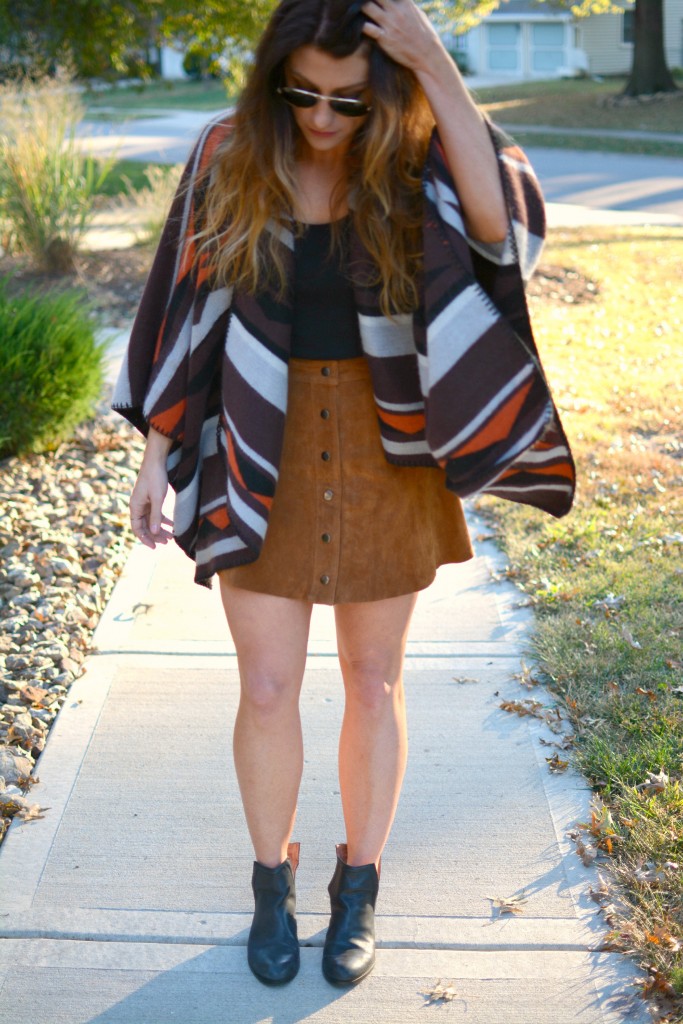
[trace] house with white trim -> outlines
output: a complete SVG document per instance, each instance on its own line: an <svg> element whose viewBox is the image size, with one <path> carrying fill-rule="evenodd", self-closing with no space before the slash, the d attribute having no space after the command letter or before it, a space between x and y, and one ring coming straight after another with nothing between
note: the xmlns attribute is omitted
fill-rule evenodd
<svg viewBox="0 0 683 1024"><path fill-rule="evenodd" d="M580 19L573 16L571 12L528 0L504 0L498 9L489 15L476 27L463 34L446 37L446 44L464 58L468 71L475 74L514 79L548 78L575 75L584 72L595 75L626 74L631 68L633 49L634 9L632 4L626 4L620 13L593 15ZM683 67L683 0L664 0L666 57L669 67Z"/></svg>

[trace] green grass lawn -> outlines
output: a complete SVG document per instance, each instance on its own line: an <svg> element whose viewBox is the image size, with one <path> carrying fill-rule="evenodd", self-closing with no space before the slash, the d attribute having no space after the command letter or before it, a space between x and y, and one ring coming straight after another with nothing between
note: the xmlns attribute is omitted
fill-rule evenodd
<svg viewBox="0 0 683 1024"><path fill-rule="evenodd" d="M219 110L229 105L231 98L223 82L213 81L206 82L151 82L147 85L123 88L115 88L102 91L87 93L85 97L88 107L88 115L95 114L102 109L115 111L119 115L140 116L140 112L148 109L159 110L185 109L203 111Z"/></svg>
<svg viewBox="0 0 683 1024"><path fill-rule="evenodd" d="M594 284L581 303L543 289L531 300L535 334L577 461L579 486L575 509L560 521L514 504L486 498L478 502L509 559L508 573L526 593L537 618L532 650L538 678L549 685L572 729L575 764L589 779L598 798L592 820L575 828L586 855L604 864L609 881L603 907L613 947L632 954L651 972L647 993L673 1008L670 1020L683 1021L683 421L683 293L677 285L683 263L683 229L641 228L557 230L551 234L542 263L569 268Z"/></svg>
<svg viewBox="0 0 683 1024"><path fill-rule="evenodd" d="M539 82L523 82L477 90L476 97L481 105L495 121L512 124L549 125L554 127L604 129L626 129L683 134L683 92L671 99L615 106L605 105L605 101L621 93L626 78L609 78L601 82L585 79L562 80L556 79ZM683 88L683 76L678 76L678 85Z"/></svg>
<svg viewBox="0 0 683 1024"><path fill-rule="evenodd" d="M535 147L569 149L584 151L593 151L638 154L679 158L683 157L683 144L660 141L588 136L520 131L515 130L512 135L517 143L525 149Z"/></svg>

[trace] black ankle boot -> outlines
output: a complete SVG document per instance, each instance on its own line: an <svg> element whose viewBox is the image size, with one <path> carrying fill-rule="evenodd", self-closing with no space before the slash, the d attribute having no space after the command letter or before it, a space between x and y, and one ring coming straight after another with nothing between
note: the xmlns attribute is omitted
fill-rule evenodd
<svg viewBox="0 0 683 1024"><path fill-rule="evenodd" d="M374 910L379 884L379 873L374 863L361 866L351 866L347 864L347 844L338 844L337 849L337 867L328 888L331 901L331 918L323 949L322 970L327 980L336 985L348 985L359 981L373 970L375 962Z"/></svg>
<svg viewBox="0 0 683 1024"><path fill-rule="evenodd" d="M269 868L255 860L253 869L252 884L255 900L255 912L247 943L248 964L253 973L264 983L274 985L286 983L296 976L300 965L300 956L295 915L295 875L299 857L299 842L288 845L288 858L276 868Z"/></svg>

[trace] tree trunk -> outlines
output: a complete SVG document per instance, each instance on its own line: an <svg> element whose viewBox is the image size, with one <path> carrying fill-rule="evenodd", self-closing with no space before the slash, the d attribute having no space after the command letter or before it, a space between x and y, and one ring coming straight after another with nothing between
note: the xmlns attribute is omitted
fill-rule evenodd
<svg viewBox="0 0 683 1024"><path fill-rule="evenodd" d="M630 76L624 91L624 95L633 96L676 91L677 87L667 65L664 50L664 31L663 0L635 0L635 20L633 61Z"/></svg>

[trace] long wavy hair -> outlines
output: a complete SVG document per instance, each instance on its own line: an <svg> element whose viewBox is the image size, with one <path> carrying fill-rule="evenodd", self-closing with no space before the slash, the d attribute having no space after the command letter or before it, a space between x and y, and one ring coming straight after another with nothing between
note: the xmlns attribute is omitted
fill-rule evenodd
<svg viewBox="0 0 683 1024"><path fill-rule="evenodd" d="M422 169L434 120L427 99L413 72L390 59L361 31L366 20L359 3L346 0L281 0L257 46L254 63L235 112L233 131L217 150L211 163L196 243L196 257L218 281L256 294L266 283L283 295L287 286L281 247L268 224L293 229L296 160L301 151L302 137L289 106L277 95L288 56L298 48L310 44L337 58L349 56L365 46L369 59L369 81L372 109L353 136L347 158L348 178L340 182L331 198L331 210L340 209L347 189L356 231L371 259L356 275L366 285L379 288L380 307L387 317L416 309L418 302L417 278L422 264ZM332 247L341 244L341 221L333 225Z"/></svg>

